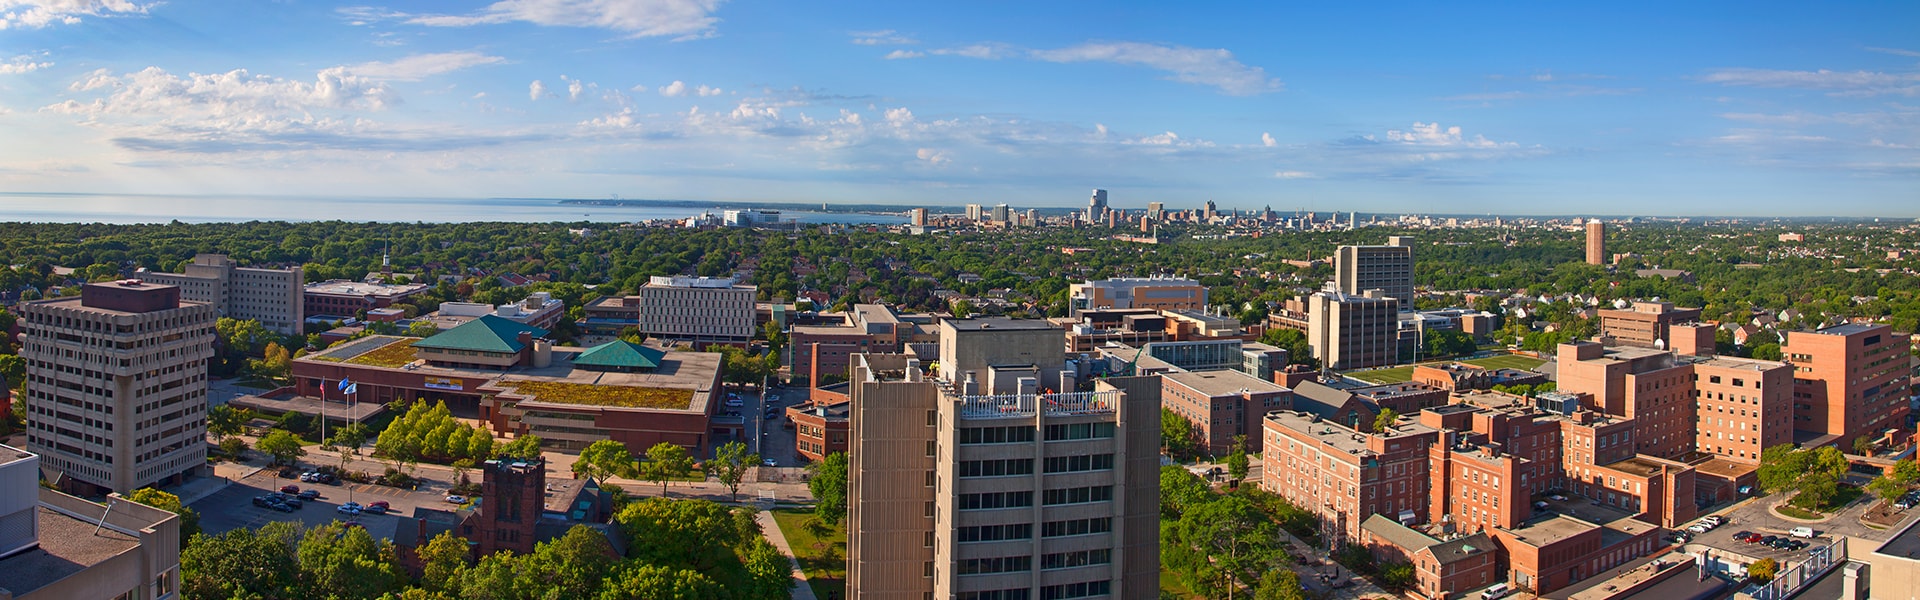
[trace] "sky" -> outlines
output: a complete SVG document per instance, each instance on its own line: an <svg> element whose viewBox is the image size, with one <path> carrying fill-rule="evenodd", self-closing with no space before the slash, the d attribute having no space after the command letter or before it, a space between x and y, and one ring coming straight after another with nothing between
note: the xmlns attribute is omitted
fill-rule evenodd
<svg viewBox="0 0 1920 600"><path fill-rule="evenodd" d="M1462 214L1920 216L1920 2L1561 3L785 2L706 0L502 0L497 2L0 0L0 192L281 196L611 198L948 205L1084 206L1091 188L1106 188L1115 207L1219 205L1224 208Z"/></svg>

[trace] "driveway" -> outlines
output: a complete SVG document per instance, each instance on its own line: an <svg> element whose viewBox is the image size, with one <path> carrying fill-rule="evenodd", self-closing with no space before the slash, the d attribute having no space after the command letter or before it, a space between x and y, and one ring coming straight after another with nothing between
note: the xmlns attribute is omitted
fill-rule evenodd
<svg viewBox="0 0 1920 600"><path fill-rule="evenodd" d="M397 526L395 515L410 515L420 506L449 509L455 506L445 503L443 494L426 491L417 492L388 487L349 483L334 485L305 483L278 477L276 471L263 469L251 476L237 480L223 489L190 504L201 516L201 527L206 534L214 535L238 528L255 528L273 521L291 521L310 527L334 521L358 521L376 538L391 539ZM318 489L322 497L293 512L280 512L252 505L251 499L275 490L284 485L297 485L304 489ZM351 516L337 512L337 507L349 501L365 504L383 499L393 505L393 514Z"/></svg>

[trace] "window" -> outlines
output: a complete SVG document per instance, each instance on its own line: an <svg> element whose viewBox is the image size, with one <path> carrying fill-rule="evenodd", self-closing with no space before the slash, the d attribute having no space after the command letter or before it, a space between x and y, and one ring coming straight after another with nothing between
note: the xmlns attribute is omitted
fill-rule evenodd
<svg viewBox="0 0 1920 600"><path fill-rule="evenodd" d="M1033 491L1015 491L1013 492L1003 492L968 494L960 494L958 504L960 510L975 510L1029 507L1033 504Z"/></svg>
<svg viewBox="0 0 1920 600"><path fill-rule="evenodd" d="M1098 581L1046 586L1041 588L1041 600L1060 600L1105 595L1110 593L1110 581Z"/></svg>
<svg viewBox="0 0 1920 600"><path fill-rule="evenodd" d="M1109 470L1113 468L1113 454L1108 454L1056 457L1046 457L1045 462L1045 473L1078 472L1100 470Z"/></svg>
<svg viewBox="0 0 1920 600"><path fill-rule="evenodd" d="M1049 489L1044 491L1044 505L1050 505L1070 504L1111 501L1113 493L1113 486L1093 486L1087 487L1056 489Z"/></svg>
<svg viewBox="0 0 1920 600"><path fill-rule="evenodd" d="M995 460L963 461L959 464L959 477L988 477L1033 474L1033 459L999 459Z"/></svg>
<svg viewBox="0 0 1920 600"><path fill-rule="evenodd" d="M958 444L991 444L1033 442L1035 430L1031 427L1017 426L1019 427L977 427L963 428L958 431Z"/></svg>
<svg viewBox="0 0 1920 600"><path fill-rule="evenodd" d="M1109 564L1111 560L1111 550L1102 548L1090 550L1049 554L1043 555L1041 569L1058 569L1092 565Z"/></svg>
<svg viewBox="0 0 1920 600"><path fill-rule="evenodd" d="M1042 527L1042 537L1058 537L1111 532L1111 517L1097 518L1045 522Z"/></svg>
<svg viewBox="0 0 1920 600"><path fill-rule="evenodd" d="M1030 600L1030 593L1029 589L1006 589L999 590L972 592L960 592L955 595L956 600Z"/></svg>
<svg viewBox="0 0 1920 600"><path fill-rule="evenodd" d="M1031 570L1031 555L1025 556L995 557L989 558L963 559L955 561L956 570L959 575L967 575L1001 573Z"/></svg>
<svg viewBox="0 0 1920 600"><path fill-rule="evenodd" d="M961 543L1029 539L1033 538L1033 523L1017 523L1011 524L964 527L956 528L956 540Z"/></svg>
<svg viewBox="0 0 1920 600"><path fill-rule="evenodd" d="M1108 422L1098 422L1094 423L1064 424L1046 425L1046 441L1052 441L1110 438L1115 435L1115 424Z"/></svg>

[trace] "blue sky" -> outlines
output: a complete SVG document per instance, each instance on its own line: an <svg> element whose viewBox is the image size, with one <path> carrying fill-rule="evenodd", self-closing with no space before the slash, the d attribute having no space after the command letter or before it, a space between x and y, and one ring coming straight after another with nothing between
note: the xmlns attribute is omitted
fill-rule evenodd
<svg viewBox="0 0 1920 600"><path fill-rule="evenodd" d="M149 2L141 0L0 0L0 191L122 193L473 197L501 196L945 204L1083 205L1089 188L1108 188L1115 206L1185 205L1373 212L1920 216L1920 3L1587 3L1582 5L1409 3L823 3L696 0L504 0L497 2Z"/></svg>

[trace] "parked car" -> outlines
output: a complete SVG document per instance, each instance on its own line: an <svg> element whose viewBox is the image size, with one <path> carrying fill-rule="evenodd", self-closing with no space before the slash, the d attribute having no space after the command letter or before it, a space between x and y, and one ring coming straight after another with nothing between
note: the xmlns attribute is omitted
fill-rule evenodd
<svg viewBox="0 0 1920 600"><path fill-rule="evenodd" d="M465 504L468 500L465 496L459 495L450 495L445 498L446 502L454 504Z"/></svg>
<svg viewBox="0 0 1920 600"><path fill-rule="evenodd" d="M304 472L299 475L299 481L304 482L312 482L317 473L313 472Z"/></svg>
<svg viewBox="0 0 1920 600"><path fill-rule="evenodd" d="M1556 493L1548 496L1549 499L1558 502L1564 502L1568 500L1566 496Z"/></svg>
<svg viewBox="0 0 1920 600"><path fill-rule="evenodd" d="M282 512L292 512L296 509L283 502L273 502L268 504L267 508Z"/></svg>
<svg viewBox="0 0 1920 600"><path fill-rule="evenodd" d="M329 484L334 484L338 482L338 477L330 473L322 472L316 472L315 475L314 482Z"/></svg>
<svg viewBox="0 0 1920 600"><path fill-rule="evenodd" d="M336 511L343 514L354 515L359 515L362 511L360 505L354 502L349 502L337 507Z"/></svg>
<svg viewBox="0 0 1920 600"><path fill-rule="evenodd" d="M298 486L289 484L280 488L280 492L287 494L298 494L301 490Z"/></svg>
<svg viewBox="0 0 1920 600"><path fill-rule="evenodd" d="M1780 539L1779 536L1769 535L1763 537L1760 542L1761 543L1766 545L1770 545L1774 542Z"/></svg>
<svg viewBox="0 0 1920 600"><path fill-rule="evenodd" d="M372 509L376 508L384 511L392 509L388 501L381 500L372 502L367 505L363 508Z"/></svg>
<svg viewBox="0 0 1920 600"><path fill-rule="evenodd" d="M281 501L281 503L294 509L300 509L304 507L304 502L298 498L290 497Z"/></svg>
<svg viewBox="0 0 1920 600"><path fill-rule="evenodd" d="M773 467L777 466L776 460L769 458L762 460L763 465L767 467Z"/></svg>
<svg viewBox="0 0 1920 600"><path fill-rule="evenodd" d="M296 497L305 501L311 501L316 499L321 495L316 489L309 489L300 492Z"/></svg>
<svg viewBox="0 0 1920 600"><path fill-rule="evenodd" d="M252 499L252 504L257 507L267 507L271 502L267 496L257 496Z"/></svg>
<svg viewBox="0 0 1920 600"><path fill-rule="evenodd" d="M369 514L386 514L389 509L385 506L376 506L370 505L362 508L362 512Z"/></svg>
<svg viewBox="0 0 1920 600"><path fill-rule="evenodd" d="M1803 538L1811 538L1815 536L1815 532L1809 527L1802 526L1793 528L1789 532L1790 536Z"/></svg>
<svg viewBox="0 0 1920 600"><path fill-rule="evenodd" d="M1735 540L1744 541L1746 537L1753 535L1750 531L1741 531L1734 534L1733 537Z"/></svg>
<svg viewBox="0 0 1920 600"><path fill-rule="evenodd" d="M1687 531L1697 534L1702 534L1712 529L1704 524L1695 524L1687 527Z"/></svg>

